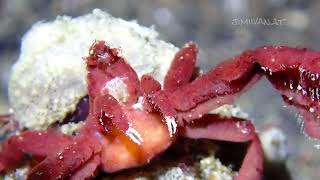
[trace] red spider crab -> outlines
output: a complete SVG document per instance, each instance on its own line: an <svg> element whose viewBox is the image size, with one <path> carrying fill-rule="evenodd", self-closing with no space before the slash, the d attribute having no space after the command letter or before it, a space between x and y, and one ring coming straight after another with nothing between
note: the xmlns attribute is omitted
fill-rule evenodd
<svg viewBox="0 0 320 180"><path fill-rule="evenodd" d="M248 88L264 74L281 93L285 102L297 107L304 117L306 131L311 137L320 138L318 116L320 111L318 103L319 99L318 87L320 82L317 70L320 65L320 54L306 49L299 49L284 47L264 47L244 52L240 55L224 62L207 73L192 80L197 53L197 46L193 43L189 43L177 53L169 71L166 76L163 88L156 80L146 74L139 80L135 72L119 54L117 49L109 48L104 41L98 41L93 44L90 50L90 56L85 59L88 71L89 113L84 126L78 135L63 135L53 130L41 131L25 131L18 135L12 136L3 143L0 155L0 172L17 166L26 158L33 159L30 163L32 170L28 175L28 179L47 179L60 178L83 179L92 177L98 167L106 172L113 172L146 164L154 157L165 150L180 137L184 137L196 139L201 138L234 142L249 142L247 151L238 174L235 178L239 180L257 180L262 178L263 158L261 145L253 125L250 121L234 117L228 118L221 117L214 114L207 114L210 110L224 104L231 103L242 92ZM125 84L129 96L124 104L119 102L108 92L104 85L116 78Z"/></svg>

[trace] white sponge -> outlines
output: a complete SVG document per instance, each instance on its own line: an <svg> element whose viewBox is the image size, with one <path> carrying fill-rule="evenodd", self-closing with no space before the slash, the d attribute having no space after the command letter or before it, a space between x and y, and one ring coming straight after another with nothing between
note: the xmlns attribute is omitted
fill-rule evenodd
<svg viewBox="0 0 320 180"><path fill-rule="evenodd" d="M154 29L140 26L134 21L126 21L112 16L100 10L96 9L90 14L74 18L66 16L59 16L54 22L38 22L29 30L23 38L20 57L13 68L9 85L9 97L10 103L14 111L15 117L19 122L20 126L32 129L45 129L54 123L63 120L67 113L74 111L79 100L87 94L86 71L82 57L88 56L89 46L96 40L104 40L112 47L116 47L121 49L121 54L136 71L139 77L144 74L150 74L156 78L159 82L163 82L164 77L178 48L170 44L158 39L158 34Z"/></svg>

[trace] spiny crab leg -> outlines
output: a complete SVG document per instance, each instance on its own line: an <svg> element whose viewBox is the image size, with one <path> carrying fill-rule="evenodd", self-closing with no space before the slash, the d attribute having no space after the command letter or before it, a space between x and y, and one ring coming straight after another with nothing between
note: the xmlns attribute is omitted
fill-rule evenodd
<svg viewBox="0 0 320 180"><path fill-rule="evenodd" d="M263 160L263 154L261 145L253 125L250 121L237 118L223 118L218 115L208 114L199 119L194 119L188 123L180 123L180 125L183 130L181 135L186 137L195 139L202 138L217 140L236 142L249 142L249 145L241 167L236 178L238 180L258 180L262 178ZM178 112L174 108L170 102L169 94L180 88L182 92L189 82L191 78L195 63L197 52L197 48L193 43L189 43L177 53L167 75L166 76L164 84L164 90L159 90L159 83L151 77L143 77L141 84L151 88L143 88L148 95L150 104L152 104L154 108L168 117L169 116L176 117ZM235 74L229 77L242 76L256 76L252 79L257 80L260 76L254 75L249 71L244 73L247 75ZM250 86L251 82L251 78L243 78L248 80L249 85L245 84L243 88ZM242 68L247 69L250 63L244 65ZM209 109L203 112L208 113ZM186 71L186 75L182 73Z"/></svg>
<svg viewBox="0 0 320 180"><path fill-rule="evenodd" d="M241 166L238 174L235 179L238 180L258 180L262 178L263 160L263 153L262 148L254 127L251 122L243 119L233 117L231 118L224 118L214 114L207 114L201 118L194 121L195 123L186 124L184 131L183 136L194 139L198 139L202 138L207 139L217 140L233 142L249 142L248 149Z"/></svg>
<svg viewBox="0 0 320 180"><path fill-rule="evenodd" d="M177 52L171 64L170 68L165 77L163 89L168 92L171 92L189 83L195 68L195 64L197 56L198 49L195 43L191 42L189 42L182 48ZM141 78L141 91L146 94L153 94L161 90L161 84L151 76L149 75L143 75Z"/></svg>
<svg viewBox="0 0 320 180"><path fill-rule="evenodd" d="M177 52L175 56L168 72L166 75L164 82L164 90L171 92L189 83L194 71L196 62L198 49L196 44L192 42L189 42L182 48Z"/></svg>
<svg viewBox="0 0 320 180"><path fill-rule="evenodd" d="M154 94L156 92L161 90L161 84L151 76L149 75L143 75L141 78L141 88L140 86L142 93L149 95L150 94Z"/></svg>
<svg viewBox="0 0 320 180"><path fill-rule="evenodd" d="M257 65L253 62L246 60L251 57L250 53L243 53L242 55L231 60L223 62L216 67L211 70L207 73L200 76L195 80L188 84L182 88L170 93L169 97L173 105L180 115L182 120L188 121L195 119L211 110L216 108L226 103L231 103L238 94L251 86L255 82L260 78L261 74L256 69Z"/></svg>
<svg viewBox="0 0 320 180"><path fill-rule="evenodd" d="M182 116L181 118L188 121L194 119L194 117L190 118L185 114L195 112L203 105L210 106L207 102L223 97L238 96L258 80L261 75L266 76L272 84L282 95L287 103L289 100L302 114L306 128L306 133L313 138L320 138L320 110L319 106L320 96L319 88L320 84L319 74L320 68L320 53L307 49L290 48L281 46L277 47L270 47L266 46L245 52L238 56L222 63L208 73L201 76L189 84L169 94L168 97L177 111L181 112ZM231 98L230 100L223 103L230 103L235 99ZM199 115L204 112L198 112Z"/></svg>
<svg viewBox="0 0 320 180"><path fill-rule="evenodd" d="M152 90L147 90L145 94L147 94L148 100L154 110L162 114L165 120L168 125L168 129L170 130L171 136L176 133L177 125L176 123L177 113L168 98L168 94L182 88L189 83L192 77L195 67L195 63L197 58L198 48L196 44L192 42L189 42L182 48L177 52L175 56L168 72L165 77L163 90L152 88ZM143 77L141 83L143 87L157 87L158 82L151 77ZM150 109L149 104L145 105L146 109Z"/></svg>
<svg viewBox="0 0 320 180"><path fill-rule="evenodd" d="M72 138L68 136L49 130L50 131L26 131L21 134L10 137L9 139L2 143L2 149L0 155L0 172L6 169L17 166L28 154L31 158L40 160L44 158L51 153L54 153L66 145L72 142Z"/></svg>
<svg viewBox="0 0 320 180"><path fill-rule="evenodd" d="M98 168L98 167L101 162L100 157L99 155L95 155L88 161L76 172L75 173L70 179L73 180L84 180L89 178L93 178L94 176L94 174Z"/></svg>
<svg viewBox="0 0 320 180"><path fill-rule="evenodd" d="M121 108L121 106L117 100L112 96L108 94L105 95L96 97L94 101L94 112L93 116L97 119L98 119L100 124L103 126L105 131L107 132L111 132L112 128L116 128L125 132L129 129L129 124L124 122L128 122L128 121Z"/></svg>
<svg viewBox="0 0 320 180"><path fill-rule="evenodd" d="M250 143L240 169L239 172L238 176L236 176L235 180L245 180L249 179L256 180L262 179L263 163L263 152L262 148L261 143L257 135L255 136L254 136Z"/></svg>
<svg viewBox="0 0 320 180"><path fill-rule="evenodd" d="M29 174L27 180L40 179L52 179L52 177L59 179L65 179L70 178L74 173L81 179L87 178L92 176L92 174L96 169L100 162L97 158L99 158L98 154L101 150L101 146L96 140L83 136L84 137L79 137L73 142L64 147L60 152L54 153L49 154L46 158L33 168ZM86 168L87 162L91 163L90 168L89 174L83 174L81 173L77 175L77 170L82 171ZM86 167L80 167L84 165ZM92 162L91 160L95 160ZM80 175L83 177L79 177Z"/></svg>

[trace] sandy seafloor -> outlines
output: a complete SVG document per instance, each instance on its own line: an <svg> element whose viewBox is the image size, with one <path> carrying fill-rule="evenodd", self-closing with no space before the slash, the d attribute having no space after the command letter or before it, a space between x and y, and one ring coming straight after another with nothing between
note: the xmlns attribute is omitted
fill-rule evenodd
<svg viewBox="0 0 320 180"><path fill-rule="evenodd" d="M62 0L58 1L48 0L36 0L32 1L16 0L0 0L0 112L4 113L8 110L7 93L7 85L10 73L10 68L18 57L21 38L23 34L34 23L41 20L53 20L56 15L61 14L76 16L90 12L95 8L100 8L107 11L115 16L127 19L137 19L140 24L147 26L153 25L160 33L162 38L179 46L190 40L197 42L200 47L199 66L206 70L225 59L237 54L246 49L264 45L284 45L306 47L320 50L320 15L319 11L320 1L278 0L267 0L217 1L203 0L199 1L185 0L158 0L154 1L140 0L119 0L115 1L89 0ZM301 133L294 108L286 107L278 94L264 78L248 92L242 96L238 102L243 110L247 112L260 130L271 124L282 128L288 137L290 155L286 165L292 179L299 180L307 180L320 179L320 149L313 147L320 142L310 140ZM242 25L234 23L238 19L260 18L285 20L281 25Z"/></svg>

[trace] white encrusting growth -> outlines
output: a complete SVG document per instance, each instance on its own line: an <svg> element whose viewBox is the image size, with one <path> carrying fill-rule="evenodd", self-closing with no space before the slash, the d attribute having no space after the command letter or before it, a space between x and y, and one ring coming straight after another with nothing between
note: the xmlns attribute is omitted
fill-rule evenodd
<svg viewBox="0 0 320 180"><path fill-rule="evenodd" d="M238 106L234 105L224 104L226 105L223 105L217 108L210 112L211 113L218 114L225 117L235 117L244 118L248 118L249 115L248 114L243 112Z"/></svg>
<svg viewBox="0 0 320 180"><path fill-rule="evenodd" d="M201 170L200 175L202 179L223 180L230 180L234 179L235 174L230 167L227 167L222 164L218 158L217 160L214 156L211 156L201 159L199 164Z"/></svg>
<svg viewBox="0 0 320 180"><path fill-rule="evenodd" d="M165 119L166 123L169 133L170 137L171 137L176 133L177 129L177 124L175 118L170 116L165 116Z"/></svg>
<svg viewBox="0 0 320 180"><path fill-rule="evenodd" d="M59 130L64 134L72 135L72 134L76 132L82 127L83 127L84 123L82 122L78 122L80 123L71 123L65 124L61 126L60 126Z"/></svg>
<svg viewBox="0 0 320 180"><path fill-rule="evenodd" d="M185 173L183 168L179 167L174 167L160 173L156 179L161 180L191 180L195 180L195 179L192 175L188 175L188 173ZM148 180L151 178L147 178L143 180ZM137 180L139 179L134 179Z"/></svg>

